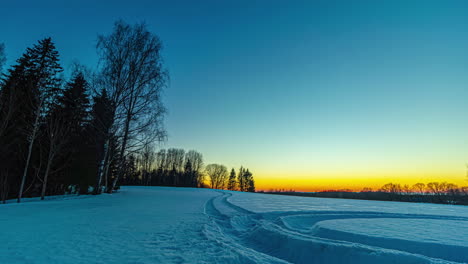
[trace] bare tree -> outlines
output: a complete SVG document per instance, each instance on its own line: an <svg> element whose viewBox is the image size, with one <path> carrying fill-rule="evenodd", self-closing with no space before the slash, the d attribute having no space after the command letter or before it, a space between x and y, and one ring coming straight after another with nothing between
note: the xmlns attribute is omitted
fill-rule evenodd
<svg viewBox="0 0 468 264"><path fill-rule="evenodd" d="M211 188L216 189L224 189L225 187L228 176L228 172L226 167L224 165L216 164L211 164L207 165L205 170L210 180L210 182Z"/></svg>
<svg viewBox="0 0 468 264"><path fill-rule="evenodd" d="M427 186L428 190L435 195L442 195L444 193L445 189L446 182L438 183L440 182L431 182L427 184Z"/></svg>
<svg viewBox="0 0 468 264"><path fill-rule="evenodd" d="M172 183L175 187L176 186L180 183L178 178L184 170L184 161L185 151L186 150L182 149L171 148L167 150L166 159L167 164L168 168L171 171Z"/></svg>
<svg viewBox="0 0 468 264"><path fill-rule="evenodd" d="M412 189L416 191L421 194L424 194L426 185L423 183L417 183L413 185Z"/></svg>
<svg viewBox="0 0 468 264"><path fill-rule="evenodd" d="M140 160L142 175L143 184L146 185L150 185L151 183L151 174L150 172L152 168L155 161L156 156L153 147L150 143L149 143L144 146L144 147L140 154Z"/></svg>
<svg viewBox="0 0 468 264"><path fill-rule="evenodd" d="M108 36L99 36L97 47L101 54L102 66L102 84L107 88L114 105L114 125L120 126L121 141L119 153L118 172L108 192L112 193L124 168L125 158L130 139L138 141L138 134L151 132L158 139L164 138L165 132L162 125L162 121L165 111L160 98L161 91L166 85L168 77L162 65L162 59L160 55L161 43L158 37L147 30L145 24L137 24L132 26L122 21L117 21L113 33Z"/></svg>
<svg viewBox="0 0 468 264"><path fill-rule="evenodd" d="M397 184L390 183L383 185L379 191L384 192L391 193L389 194L394 194L398 195L402 193L402 188L400 184Z"/></svg>

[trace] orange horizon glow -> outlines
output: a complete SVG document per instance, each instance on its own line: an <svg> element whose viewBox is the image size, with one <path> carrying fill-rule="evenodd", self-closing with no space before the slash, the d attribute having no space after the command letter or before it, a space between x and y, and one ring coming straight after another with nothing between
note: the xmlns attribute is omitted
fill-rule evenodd
<svg viewBox="0 0 468 264"><path fill-rule="evenodd" d="M417 183L422 183L426 184L430 182L446 182L455 184L460 187L464 186L468 186L468 182L467 177L458 175L450 176L433 175L429 177L417 176L414 175L410 177L397 176L393 177L388 176L374 177L311 177L298 176L294 177L284 177L280 176L270 177L263 177L260 175L255 176L256 190L259 191L268 191L274 189L281 189L307 192L311 192L329 190L339 190L348 189L354 191L360 191L364 188L372 188L373 192L379 189L385 184L392 183L411 186Z"/></svg>

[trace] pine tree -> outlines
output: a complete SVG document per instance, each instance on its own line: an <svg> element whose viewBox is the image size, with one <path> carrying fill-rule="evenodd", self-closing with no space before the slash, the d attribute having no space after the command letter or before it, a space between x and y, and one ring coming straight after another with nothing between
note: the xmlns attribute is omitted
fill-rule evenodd
<svg viewBox="0 0 468 264"><path fill-rule="evenodd" d="M244 174L245 170L241 165L241 168L239 170L237 179L239 191L245 191L245 181Z"/></svg>
<svg viewBox="0 0 468 264"><path fill-rule="evenodd" d="M22 87L26 87L29 91L27 92L29 101L26 106L33 114L33 120L27 127L24 132L28 143L28 148L18 196L18 202L21 201L32 154L34 142L38 135L40 126L43 121L46 114L50 109L60 92L60 85L61 81L58 75L62 72L62 68L59 63L59 56L50 37L39 41L33 48L28 48L26 53L18 60L19 64L18 69L21 69L23 73L22 77L25 82Z"/></svg>
<svg viewBox="0 0 468 264"><path fill-rule="evenodd" d="M232 168L229 178L228 183L228 190L236 190L236 174L234 168Z"/></svg>
<svg viewBox="0 0 468 264"><path fill-rule="evenodd" d="M93 147L93 138L88 135L85 128L89 126L90 106L89 97L87 93L89 86L82 72L77 71L74 76L66 85L63 94L59 99L59 104L56 109L63 117L66 126L68 130L66 151L62 153L62 163L67 164L67 178L60 181L69 184L78 184L80 192L86 193L89 185L93 186L96 172L93 168L93 154L95 150Z"/></svg>
<svg viewBox="0 0 468 264"><path fill-rule="evenodd" d="M246 183L246 191L249 192L255 192L255 184L253 176L251 172L247 169L244 175L245 175Z"/></svg>
<svg viewBox="0 0 468 264"><path fill-rule="evenodd" d="M187 159L187 160L184 167L184 186L189 186L193 187L194 175L194 173L190 159Z"/></svg>
<svg viewBox="0 0 468 264"><path fill-rule="evenodd" d="M60 110L63 114L70 128L71 135L77 136L81 134L82 130L89 118L89 110L90 106L89 97L86 91L89 89L89 85L81 72L77 72L71 81L67 83L63 95L59 98Z"/></svg>

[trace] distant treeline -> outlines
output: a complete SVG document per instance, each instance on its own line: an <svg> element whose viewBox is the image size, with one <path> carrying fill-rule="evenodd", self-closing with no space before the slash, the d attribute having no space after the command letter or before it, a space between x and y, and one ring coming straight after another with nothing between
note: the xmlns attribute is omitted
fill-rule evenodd
<svg viewBox="0 0 468 264"><path fill-rule="evenodd" d="M146 147L140 153L129 155L126 166L127 170L123 176L121 184L127 185L165 186L188 187L195 187L232 190L255 192L255 185L252 173L247 169L241 167L237 174L233 168L229 174L225 165L215 164L208 164L205 168L202 154L194 150L186 151L182 149L173 148L160 150L156 153L152 148Z"/></svg>
<svg viewBox="0 0 468 264"><path fill-rule="evenodd" d="M468 186L460 187L454 184L445 182L431 182L426 184L422 183L417 183L411 186L391 183L387 183L380 188L374 191L372 188L365 187L359 192L354 192L348 189L332 190L328 190L317 192L297 192L293 190L278 189L274 189L267 191L261 191L262 193L287 195L313 197L330 198L358 199L367 200L393 201L431 203L448 204L468 205Z"/></svg>

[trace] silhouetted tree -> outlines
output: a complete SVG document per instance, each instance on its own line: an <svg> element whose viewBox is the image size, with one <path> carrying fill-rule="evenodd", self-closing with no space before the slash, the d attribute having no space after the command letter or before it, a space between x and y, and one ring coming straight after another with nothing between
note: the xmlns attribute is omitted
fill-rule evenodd
<svg viewBox="0 0 468 264"><path fill-rule="evenodd" d="M51 114L47 119L45 126L46 137L48 141L47 147L48 147L46 163L46 168L42 182L41 199L42 201L45 196L50 170L55 160L57 155L62 151L67 142L67 138L69 134L71 127L67 126L67 121L63 112L56 111Z"/></svg>
<svg viewBox="0 0 468 264"><path fill-rule="evenodd" d="M102 89L100 94L93 98L94 103L92 107L90 125L87 129L87 134L93 139L94 155L95 164L97 165L96 182L94 191L95 195L100 193L103 179L107 179L109 171L110 163L112 159L115 139L111 130L113 122L113 104L105 89ZM105 181L105 187L107 190L107 181Z"/></svg>
<svg viewBox="0 0 468 264"><path fill-rule="evenodd" d="M204 182L203 165L203 155L200 153L194 150L190 150L186 153L185 158L186 160L190 160L193 173L192 175L193 177L191 186L196 187L200 187L200 185Z"/></svg>
<svg viewBox="0 0 468 264"><path fill-rule="evenodd" d="M29 105L34 117L32 122L25 129L24 134L28 143L28 148L17 201L20 202L22 197L33 149L33 145L35 140L38 135L40 126L44 118L47 111L49 110L54 99L60 91L60 80L58 76L62 69L59 63L58 53L50 37L42 40L32 48L28 48L26 53L19 60L19 68L23 68L23 73L26 77L26 83L23 84L30 90Z"/></svg>
<svg viewBox="0 0 468 264"><path fill-rule="evenodd" d="M165 134L162 124L162 120L165 111L160 99L161 89L166 86L167 75L162 65L162 60L160 55L161 45L159 38L155 35L149 32L144 24L129 25L122 21L115 22L113 33L107 36L100 36L97 46L101 56L102 65L101 80L103 85L107 89L114 104L113 118L115 126L121 117L121 142L120 146L118 172L108 191L112 192L118 182L119 176L124 169L125 156L130 140L138 140L140 133L145 133L161 140Z"/></svg>
<svg viewBox="0 0 468 264"><path fill-rule="evenodd" d="M244 174L247 189L246 187L246 190L248 192L255 192L255 182L252 173L247 169Z"/></svg>
<svg viewBox="0 0 468 264"><path fill-rule="evenodd" d="M184 167L184 171L183 176L184 174L182 186L189 186L193 187L193 183L194 173L190 159L186 159L185 165Z"/></svg>
<svg viewBox="0 0 468 264"><path fill-rule="evenodd" d="M229 176L228 185L228 190L236 190L236 174L234 168L232 168Z"/></svg>
<svg viewBox="0 0 468 264"><path fill-rule="evenodd" d="M246 191L246 183L244 175L245 175L245 169L241 166L238 172L237 181L239 191L244 192L242 191Z"/></svg>
<svg viewBox="0 0 468 264"><path fill-rule="evenodd" d="M228 175L227 169L224 165L216 164L210 164L206 166L205 170L210 180L210 184L211 188L216 189L224 189Z"/></svg>
<svg viewBox="0 0 468 264"><path fill-rule="evenodd" d="M417 183L413 185L412 189L415 190L415 191L420 193L423 194L426 186L424 183Z"/></svg>
<svg viewBox="0 0 468 264"><path fill-rule="evenodd" d="M153 147L149 143L144 146L144 147L140 154L141 172L142 182L143 180L143 185L150 185L152 181L152 176L151 171L155 158L155 154L153 150Z"/></svg>

